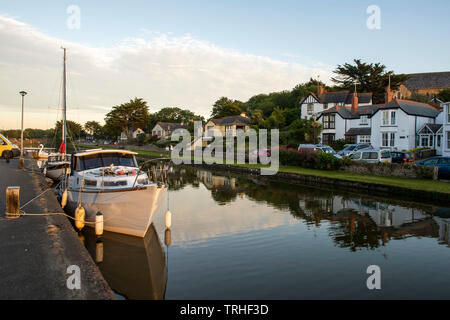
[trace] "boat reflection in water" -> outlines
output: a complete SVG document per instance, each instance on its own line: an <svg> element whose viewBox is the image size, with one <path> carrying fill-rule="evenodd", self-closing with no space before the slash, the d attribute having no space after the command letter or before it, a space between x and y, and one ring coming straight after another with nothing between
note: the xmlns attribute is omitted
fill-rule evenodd
<svg viewBox="0 0 450 320"><path fill-rule="evenodd" d="M113 290L118 294L126 299L139 300L160 300L165 298L167 279L166 255L155 228L152 223L144 238L135 237L111 232L105 232L99 241L92 228L85 228L82 233L85 238L85 245L91 255L96 262L105 279Z"/></svg>

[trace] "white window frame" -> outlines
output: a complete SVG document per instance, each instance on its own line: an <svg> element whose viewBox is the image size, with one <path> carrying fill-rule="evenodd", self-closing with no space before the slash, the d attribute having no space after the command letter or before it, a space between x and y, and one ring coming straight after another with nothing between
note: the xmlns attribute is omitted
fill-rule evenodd
<svg viewBox="0 0 450 320"><path fill-rule="evenodd" d="M447 149L449 149L450 151L450 131L445 132L447 133Z"/></svg>
<svg viewBox="0 0 450 320"><path fill-rule="evenodd" d="M388 147L389 143L389 133L387 132L382 132L381 137L381 146L384 147ZM385 138L386 136L386 140Z"/></svg>
<svg viewBox="0 0 450 320"><path fill-rule="evenodd" d="M367 125L368 123L368 116L366 115L362 115L360 118L360 125Z"/></svg>
<svg viewBox="0 0 450 320"><path fill-rule="evenodd" d="M382 125L388 125L389 123L389 111L383 111L382 116Z"/></svg>
<svg viewBox="0 0 450 320"><path fill-rule="evenodd" d="M393 125L396 125L396 113L395 111L391 111L390 114L390 119L391 123L389 124Z"/></svg>
<svg viewBox="0 0 450 320"><path fill-rule="evenodd" d="M307 115L312 115L314 112L314 104L312 103L308 103L307 106Z"/></svg>
<svg viewBox="0 0 450 320"><path fill-rule="evenodd" d="M382 116L382 125L385 126L395 126L397 122L396 115L396 111L394 110L386 110L388 111L383 111Z"/></svg>
<svg viewBox="0 0 450 320"><path fill-rule="evenodd" d="M395 136L396 136L395 132L391 132L389 135L389 143L390 147L395 147L395 140L396 140Z"/></svg>
<svg viewBox="0 0 450 320"><path fill-rule="evenodd" d="M370 143L371 141L371 136L369 135L360 135L359 138L359 143Z"/></svg>
<svg viewBox="0 0 450 320"><path fill-rule="evenodd" d="M382 132L381 135L381 146L384 147L388 148L391 147L395 147L396 136L396 132ZM385 139L384 137L385 135Z"/></svg>

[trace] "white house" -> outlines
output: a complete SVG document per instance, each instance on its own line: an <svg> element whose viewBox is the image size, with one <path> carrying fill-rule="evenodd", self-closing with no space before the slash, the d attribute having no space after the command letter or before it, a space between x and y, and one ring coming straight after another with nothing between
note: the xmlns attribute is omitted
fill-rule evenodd
<svg viewBox="0 0 450 320"><path fill-rule="evenodd" d="M420 144L417 133L428 124L432 125L436 124L436 118L441 111L427 104L406 100L392 100L391 102L378 108L372 117L372 125L371 144L377 148L384 148L395 149L400 151L409 150L420 146Z"/></svg>
<svg viewBox="0 0 450 320"><path fill-rule="evenodd" d="M127 133L124 129L121 133L119 137L119 140L123 142L124 142L128 141L129 137L134 138L132 139L137 139L138 135L142 134L146 134L145 133L142 129L138 128L131 128L128 132L128 136Z"/></svg>
<svg viewBox="0 0 450 320"><path fill-rule="evenodd" d="M450 102L447 102L442 104L443 108L442 116L443 120L443 125L442 129L443 137L443 144L442 155L445 156L450 156Z"/></svg>
<svg viewBox="0 0 450 320"><path fill-rule="evenodd" d="M328 144L337 139L344 139L351 143L370 143L376 148L388 148L394 150L408 150L418 147L428 147L436 149L438 155L442 153L442 138L444 129L442 125L443 119L442 113L434 107L425 103L421 103L407 100L398 100L392 99L391 87L387 87L386 98L387 103L379 105L367 105L361 106L358 102L359 95L353 94L351 107L337 105L320 113L318 120L322 122L323 128L321 139L322 143Z"/></svg>
<svg viewBox="0 0 450 320"><path fill-rule="evenodd" d="M152 130L152 136L157 136L160 138L166 138L170 137L173 131L177 129L187 129L187 126L184 125L180 123L159 122L158 122Z"/></svg>
<svg viewBox="0 0 450 320"><path fill-rule="evenodd" d="M343 107L351 107L354 95L348 91L336 92L325 92L323 87L319 87L318 94L310 93L304 98L300 101L301 113L301 119L310 119L316 116L316 117L322 112L331 108L340 106ZM372 105L372 93L357 93L358 101L358 105L361 106Z"/></svg>
<svg viewBox="0 0 450 320"><path fill-rule="evenodd" d="M372 116L380 105L359 105L359 94L352 94L352 102L350 107L347 106L337 105L326 110L320 113L317 119L322 123L323 129L321 136L321 143L328 144L335 140L344 139L352 143L370 143Z"/></svg>

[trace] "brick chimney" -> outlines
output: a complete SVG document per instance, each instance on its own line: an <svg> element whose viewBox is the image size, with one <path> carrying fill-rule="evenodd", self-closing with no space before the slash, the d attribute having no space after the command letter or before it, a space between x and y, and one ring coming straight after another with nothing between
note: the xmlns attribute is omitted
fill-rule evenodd
<svg viewBox="0 0 450 320"><path fill-rule="evenodd" d="M319 97L324 94L325 91L322 85L319 85L318 90L318 95Z"/></svg>
<svg viewBox="0 0 450 320"><path fill-rule="evenodd" d="M356 113L358 110L358 106L359 102L356 90L354 94L353 94L351 110L352 113Z"/></svg>
<svg viewBox="0 0 450 320"><path fill-rule="evenodd" d="M387 104L391 102L392 102L393 98L393 94L391 90L390 86L389 84L386 88L385 99L385 103Z"/></svg>

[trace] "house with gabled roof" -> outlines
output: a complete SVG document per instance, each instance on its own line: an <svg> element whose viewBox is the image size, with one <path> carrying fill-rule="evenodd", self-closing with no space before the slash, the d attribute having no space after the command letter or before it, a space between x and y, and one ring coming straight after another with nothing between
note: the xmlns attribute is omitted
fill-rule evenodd
<svg viewBox="0 0 450 320"><path fill-rule="evenodd" d="M118 139L119 141L123 142L127 142L130 138L135 139L141 134L145 134L145 132L140 128L136 128L134 127L128 130L128 134L126 130L124 130L122 131Z"/></svg>
<svg viewBox="0 0 450 320"><path fill-rule="evenodd" d="M324 91L323 87L319 87L318 94L310 93L300 101L301 115L301 119L311 119L318 116L322 112L331 108L336 107L350 107L352 104L353 94L348 91L332 92L328 92ZM357 93L358 101L358 106L372 105L372 93Z"/></svg>
<svg viewBox="0 0 450 320"><path fill-rule="evenodd" d="M250 119L246 116L244 112L240 115L223 117L221 118L210 119L205 126L205 136L213 136L219 133L223 136L236 136L239 130L247 131L250 127L251 123Z"/></svg>
<svg viewBox="0 0 450 320"><path fill-rule="evenodd" d="M410 98L412 94L426 95L431 97L437 95L441 90L445 89L450 88L450 72L429 72L427 73L423 73L407 74L408 79L400 85L398 90L394 92L394 96L398 99L405 99Z"/></svg>
<svg viewBox="0 0 450 320"><path fill-rule="evenodd" d="M438 127L442 122L443 117L440 110L428 104L406 100L394 99L389 85L386 89L386 104L359 106L357 92L353 94L352 106L335 106L320 113L318 120L322 122L323 128L321 136L322 143L328 144L337 139L344 139L350 143L370 143L376 148L386 148L394 150L409 150L421 146L420 136L427 136L428 140L427 147L435 148L439 155L442 144L442 132Z"/></svg>
<svg viewBox="0 0 450 320"><path fill-rule="evenodd" d="M372 118L372 127L377 129L372 131L371 140L372 145L381 148L386 148L394 150L409 150L417 147L421 144L418 140L418 132L427 124L436 124L436 120L441 111L429 104L406 100L393 99L393 100L378 108Z"/></svg>
<svg viewBox="0 0 450 320"><path fill-rule="evenodd" d="M181 123L163 122L157 122L155 126L153 127L152 132L152 136L156 136L160 138L169 138L176 129L188 129L186 128L188 127Z"/></svg>
<svg viewBox="0 0 450 320"><path fill-rule="evenodd" d="M450 102L446 102L441 104L443 108L442 115L442 125L443 123L442 132L442 155L445 156L450 156Z"/></svg>

